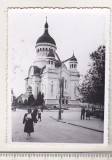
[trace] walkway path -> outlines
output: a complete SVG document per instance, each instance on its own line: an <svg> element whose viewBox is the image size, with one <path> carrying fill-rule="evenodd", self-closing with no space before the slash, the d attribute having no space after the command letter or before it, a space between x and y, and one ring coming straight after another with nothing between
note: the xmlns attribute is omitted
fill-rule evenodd
<svg viewBox="0 0 112 160"><path fill-rule="evenodd" d="M66 111L66 109L62 115L62 122L66 122L77 125L87 128L88 128L99 131L103 132L104 124L102 120L101 122L101 120L97 118L91 117L89 121L89 118L88 120L84 119L86 120L81 120L80 117L80 108L71 108L71 109ZM57 115L55 113L53 117L55 119L57 119Z"/></svg>

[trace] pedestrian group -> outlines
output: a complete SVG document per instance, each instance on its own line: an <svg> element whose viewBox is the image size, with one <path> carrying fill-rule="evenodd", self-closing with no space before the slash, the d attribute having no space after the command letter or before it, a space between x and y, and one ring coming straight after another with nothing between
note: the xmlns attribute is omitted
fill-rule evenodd
<svg viewBox="0 0 112 160"><path fill-rule="evenodd" d="M81 120L84 120L86 115L86 120L89 119L90 121L90 115L91 113L89 107L85 108L87 107L82 106L81 111Z"/></svg>

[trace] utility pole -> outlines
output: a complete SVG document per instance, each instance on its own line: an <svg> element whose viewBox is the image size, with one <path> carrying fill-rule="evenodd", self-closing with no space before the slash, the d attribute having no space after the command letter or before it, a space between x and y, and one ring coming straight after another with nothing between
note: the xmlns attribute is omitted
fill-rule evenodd
<svg viewBox="0 0 112 160"><path fill-rule="evenodd" d="M62 77L62 65L61 63L60 72L60 81L59 79L60 86L59 84L60 88L60 92L59 105L59 109L58 120L61 120L61 105L62 93L62 83L61 85Z"/></svg>
<svg viewBox="0 0 112 160"><path fill-rule="evenodd" d="M57 53L54 54L56 55L58 59L61 64L60 69L60 79L59 77L60 81L59 79L60 87L60 94L59 103L59 107L58 120L61 120L61 112L62 114L61 106L62 102L61 104L62 96L62 85L63 87L62 82L62 67L63 63L64 63L71 59L71 58L68 59L64 61L61 61Z"/></svg>

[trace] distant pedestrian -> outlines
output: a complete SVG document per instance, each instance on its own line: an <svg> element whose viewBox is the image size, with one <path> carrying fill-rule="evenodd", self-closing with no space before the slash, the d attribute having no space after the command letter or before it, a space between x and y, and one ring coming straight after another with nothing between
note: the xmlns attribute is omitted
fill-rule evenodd
<svg viewBox="0 0 112 160"><path fill-rule="evenodd" d="M38 110L36 106L35 107L35 108L33 112L34 118L35 123L37 123L38 120L37 119Z"/></svg>
<svg viewBox="0 0 112 160"><path fill-rule="evenodd" d="M92 112L96 111L95 110L95 107L93 105L92 107Z"/></svg>
<svg viewBox="0 0 112 160"><path fill-rule="evenodd" d="M86 107L82 106L81 111L81 121L83 119L84 121L85 115L85 108Z"/></svg>
<svg viewBox="0 0 112 160"><path fill-rule="evenodd" d="M86 121L88 117L90 121L90 112L91 114L89 107L86 109Z"/></svg>
<svg viewBox="0 0 112 160"><path fill-rule="evenodd" d="M38 112L38 121L41 121L41 109L39 107Z"/></svg>
<svg viewBox="0 0 112 160"><path fill-rule="evenodd" d="M34 117L32 113L31 109L28 109L28 113L27 113L24 115L23 124L25 124L24 128L24 132L28 133L27 134L27 138L28 140L31 136L31 133L34 132L34 128L33 124L34 120Z"/></svg>

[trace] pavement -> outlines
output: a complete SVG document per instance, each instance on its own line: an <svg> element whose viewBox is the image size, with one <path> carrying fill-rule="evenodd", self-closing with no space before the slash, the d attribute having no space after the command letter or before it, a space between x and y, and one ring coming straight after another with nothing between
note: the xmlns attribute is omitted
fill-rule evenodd
<svg viewBox="0 0 112 160"><path fill-rule="evenodd" d="M86 120L86 118L83 120L80 119L80 110L82 109L78 108L71 108L71 109L67 111L65 109L64 113L60 114L62 115L61 121L60 119L60 122L67 123L73 125L74 125L88 129L94 130L100 132L104 132L104 125L103 121L102 121L99 119L92 116L89 121L89 119ZM54 114L52 118L55 120L57 120L57 115Z"/></svg>
<svg viewBox="0 0 112 160"><path fill-rule="evenodd" d="M37 123L38 124L34 124L34 133L32 133L32 139L31 137L28 141L26 138L26 133L24 133L24 128L23 119L24 115L26 112L25 110L21 110L17 109L16 111L12 111L12 141L15 142L29 142L56 143L103 143L103 135L105 135L101 132L97 132L97 131L81 127L80 127L81 125L85 127L96 129L103 131L103 121L100 120L95 118L91 118L91 120L80 120L80 109L78 108L72 108L68 110L65 110L63 114L62 115L62 121L69 122L67 123L63 123L59 121L57 121L58 117L58 111L56 110L46 111L42 112L42 121ZM70 125L69 123L80 125L80 126Z"/></svg>

